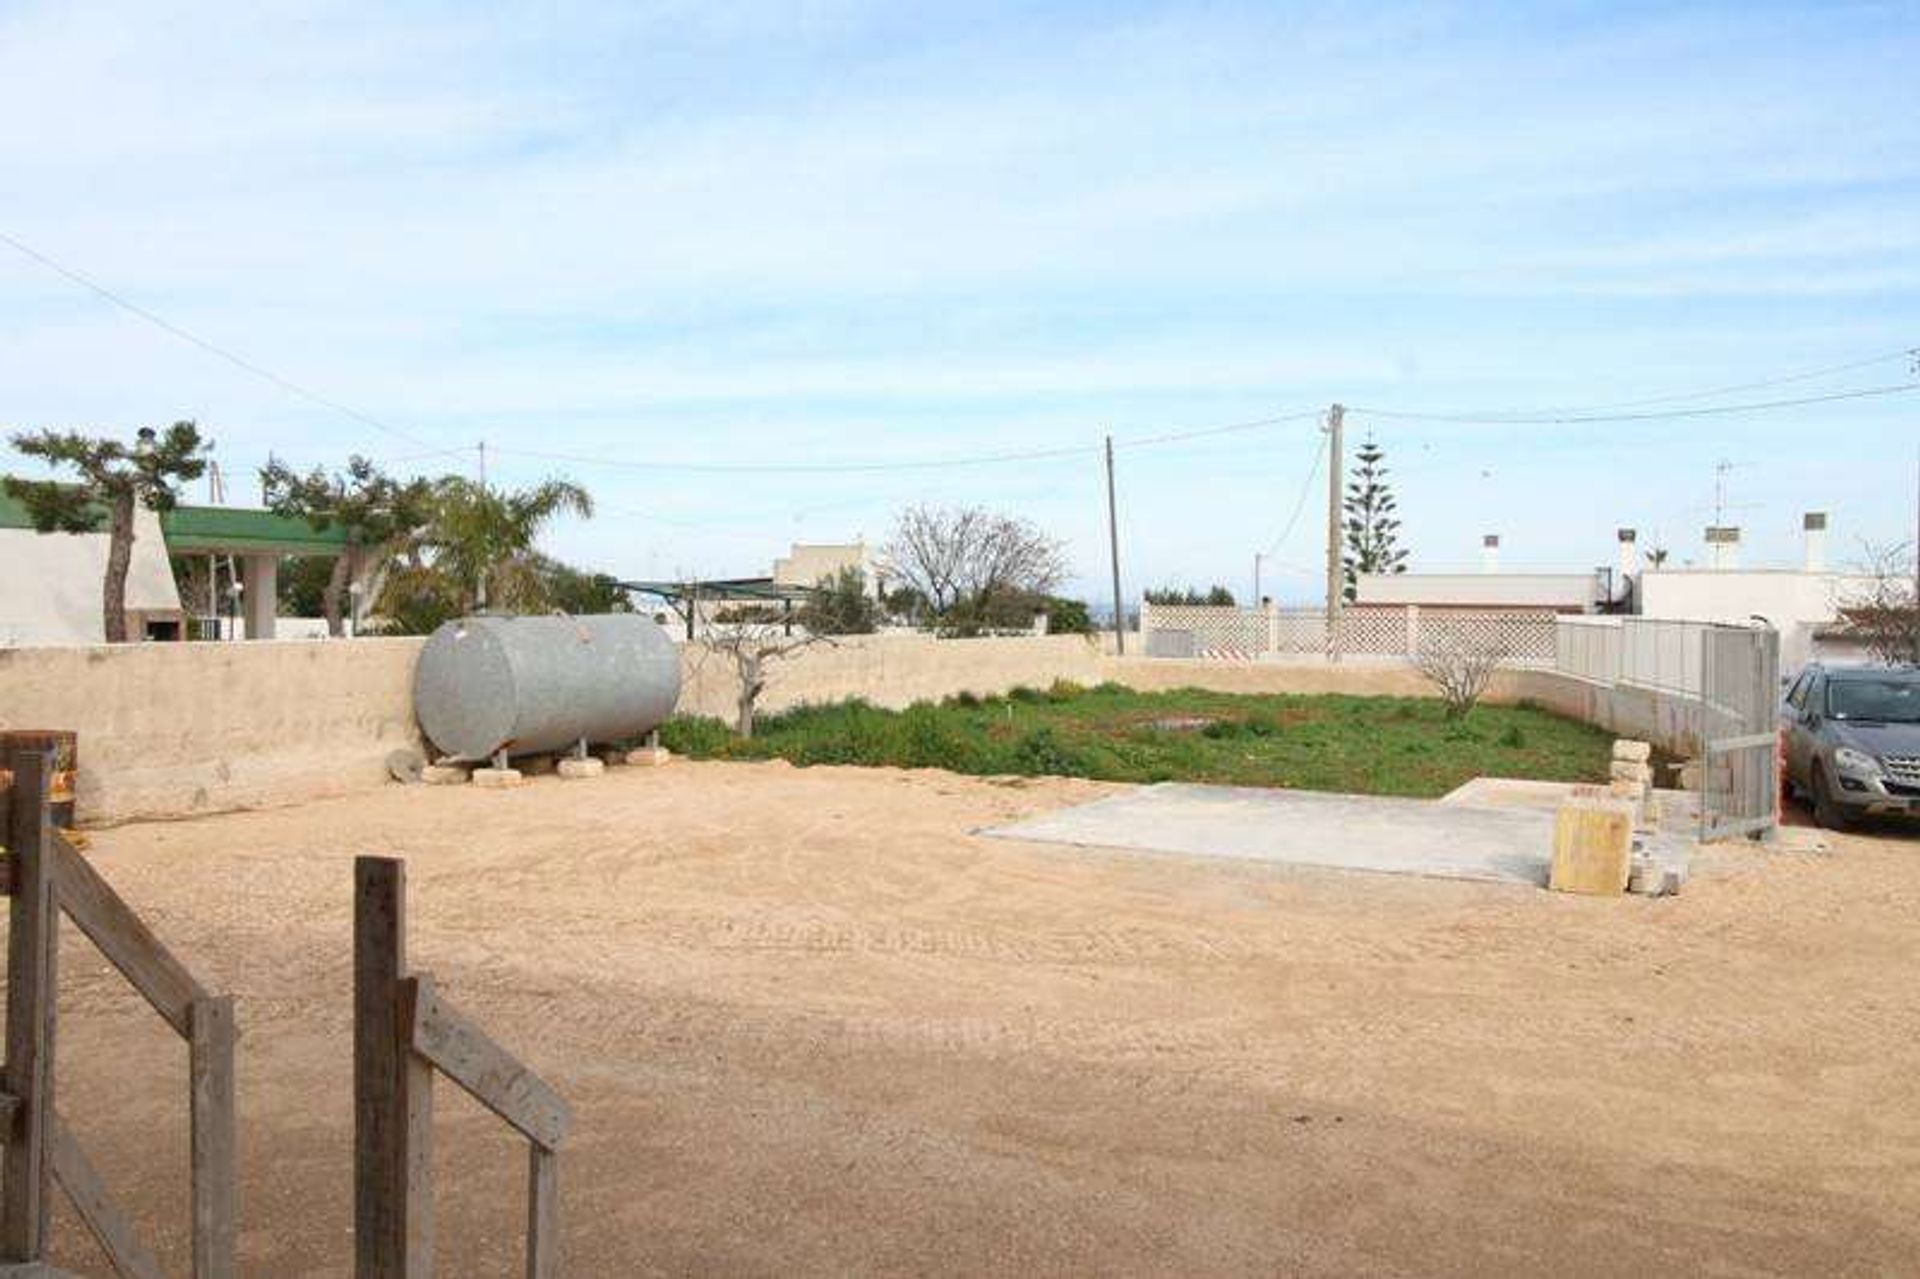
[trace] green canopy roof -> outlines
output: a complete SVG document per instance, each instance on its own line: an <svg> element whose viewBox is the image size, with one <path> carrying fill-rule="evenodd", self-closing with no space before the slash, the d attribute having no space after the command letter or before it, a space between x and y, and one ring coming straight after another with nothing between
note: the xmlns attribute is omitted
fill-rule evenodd
<svg viewBox="0 0 1920 1279"><path fill-rule="evenodd" d="M169 553L222 553L275 552L291 555L337 555L349 542L347 528L337 524L321 530L305 521L260 510L211 506L180 505L158 516ZM30 529L34 525L24 505L0 490L0 528ZM105 529L104 512L100 528Z"/></svg>

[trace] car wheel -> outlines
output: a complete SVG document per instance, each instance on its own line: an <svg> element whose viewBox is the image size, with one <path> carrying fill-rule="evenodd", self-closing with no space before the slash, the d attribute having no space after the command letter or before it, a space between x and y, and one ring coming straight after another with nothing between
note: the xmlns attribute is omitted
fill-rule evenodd
<svg viewBox="0 0 1920 1279"><path fill-rule="evenodd" d="M1847 818L1843 809L1835 800L1824 768L1816 766L1811 774L1811 784L1813 815L1816 823L1821 827L1832 830L1843 830L1847 824Z"/></svg>

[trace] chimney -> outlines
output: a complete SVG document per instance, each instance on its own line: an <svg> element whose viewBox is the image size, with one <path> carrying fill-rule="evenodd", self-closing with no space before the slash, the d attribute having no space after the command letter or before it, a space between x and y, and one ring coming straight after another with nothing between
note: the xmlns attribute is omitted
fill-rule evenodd
<svg viewBox="0 0 1920 1279"><path fill-rule="evenodd" d="M1483 572L1491 574L1498 572L1500 539L1498 534L1488 534L1483 537L1483 554L1482 558Z"/></svg>
<svg viewBox="0 0 1920 1279"><path fill-rule="evenodd" d="M1704 532L1707 552L1707 568L1717 570L1733 570L1739 568L1739 558L1741 531L1737 526L1708 526Z"/></svg>
<svg viewBox="0 0 1920 1279"><path fill-rule="evenodd" d="M1617 568L1619 589L1625 590L1633 577L1639 570L1637 555L1637 531L1631 528L1621 528L1617 530L1618 547Z"/></svg>
<svg viewBox="0 0 1920 1279"><path fill-rule="evenodd" d="M1827 516L1825 512L1808 512L1803 516L1804 571L1813 574L1824 573L1826 569Z"/></svg>

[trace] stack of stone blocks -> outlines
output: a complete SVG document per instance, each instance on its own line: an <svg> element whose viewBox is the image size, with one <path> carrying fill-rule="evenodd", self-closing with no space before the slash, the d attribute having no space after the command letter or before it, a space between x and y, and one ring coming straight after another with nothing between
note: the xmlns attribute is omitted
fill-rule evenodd
<svg viewBox="0 0 1920 1279"><path fill-rule="evenodd" d="M1623 738L1614 743L1608 786L1577 786L1556 815L1550 887L1558 891L1610 896L1630 891L1653 897L1677 892L1684 876L1681 868L1660 862L1646 850L1643 836L1657 831L1661 814L1660 799L1653 786L1649 743Z"/></svg>

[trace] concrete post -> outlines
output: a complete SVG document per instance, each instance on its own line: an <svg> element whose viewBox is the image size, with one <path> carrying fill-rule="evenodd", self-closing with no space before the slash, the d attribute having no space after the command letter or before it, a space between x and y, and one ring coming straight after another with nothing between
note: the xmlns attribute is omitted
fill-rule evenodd
<svg viewBox="0 0 1920 1279"><path fill-rule="evenodd" d="M277 609L277 554L248 554L243 559L243 599L246 638L250 640L269 640L274 638Z"/></svg>

